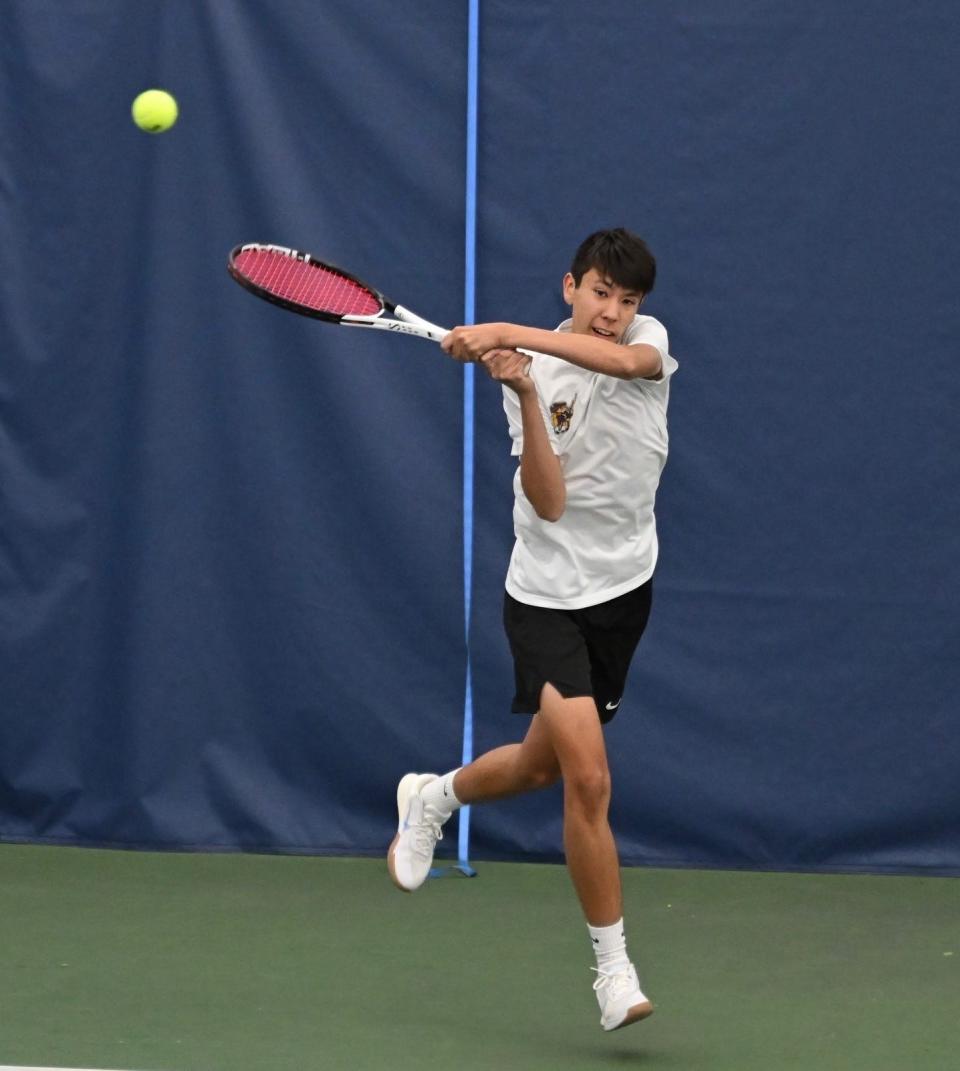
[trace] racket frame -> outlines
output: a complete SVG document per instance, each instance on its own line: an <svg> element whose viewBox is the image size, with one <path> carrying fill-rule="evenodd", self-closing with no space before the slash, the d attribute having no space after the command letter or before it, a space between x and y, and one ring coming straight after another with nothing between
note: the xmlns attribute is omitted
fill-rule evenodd
<svg viewBox="0 0 960 1071"><path fill-rule="evenodd" d="M346 326L368 328L412 335L439 342L449 333L449 329L441 327L419 316L403 306L395 304L378 290L355 275L328 261L323 261L309 253L274 244L244 243L233 248L229 254L227 266L228 272L238 284L256 296L286 310L311 318ZM271 252L334 272L360 286L382 305L379 312L365 315L340 314L312 308L275 294L248 278L236 265L237 255L248 250Z"/></svg>

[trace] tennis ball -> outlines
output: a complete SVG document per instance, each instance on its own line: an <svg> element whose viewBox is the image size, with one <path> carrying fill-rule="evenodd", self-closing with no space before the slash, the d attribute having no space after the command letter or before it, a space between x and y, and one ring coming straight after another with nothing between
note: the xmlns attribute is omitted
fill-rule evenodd
<svg viewBox="0 0 960 1071"><path fill-rule="evenodd" d="M131 109L133 120L139 128L149 133L161 133L171 128L178 118L178 106L174 97L164 90L155 88L143 91L134 99Z"/></svg>

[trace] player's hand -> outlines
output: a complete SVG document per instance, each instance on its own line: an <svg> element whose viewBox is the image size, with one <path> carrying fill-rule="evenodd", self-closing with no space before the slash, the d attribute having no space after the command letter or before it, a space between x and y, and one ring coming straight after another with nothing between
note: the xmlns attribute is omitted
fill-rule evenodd
<svg viewBox="0 0 960 1071"><path fill-rule="evenodd" d="M488 323L466 326L458 326L448 333L441 343L443 350L456 359L466 363L479 361L485 354L502 346L503 324Z"/></svg>
<svg viewBox="0 0 960 1071"><path fill-rule="evenodd" d="M532 358L528 355L513 349L497 349L488 350L481 358L480 362L492 379L502 383L514 390L518 395L535 392L535 383L529 375Z"/></svg>

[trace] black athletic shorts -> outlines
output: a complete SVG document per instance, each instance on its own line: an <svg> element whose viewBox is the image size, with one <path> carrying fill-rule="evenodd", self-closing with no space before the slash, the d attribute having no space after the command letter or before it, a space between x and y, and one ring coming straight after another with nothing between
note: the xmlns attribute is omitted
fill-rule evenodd
<svg viewBox="0 0 960 1071"><path fill-rule="evenodd" d="M549 681L564 698L593 696L602 723L610 722L619 708L630 662L648 621L652 598L651 580L632 591L606 602L577 610L538 607L519 602L506 593L504 605L504 624L514 661L516 691L512 706L514 713L535 714L539 709L542 689Z"/></svg>

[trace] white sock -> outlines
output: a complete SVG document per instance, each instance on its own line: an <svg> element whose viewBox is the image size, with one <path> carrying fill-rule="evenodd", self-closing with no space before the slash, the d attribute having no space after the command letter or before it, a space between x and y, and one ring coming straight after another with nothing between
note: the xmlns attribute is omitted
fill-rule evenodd
<svg viewBox="0 0 960 1071"><path fill-rule="evenodd" d="M453 787L453 780L460 767L438 777L435 781L431 782L422 790L421 795L425 805L444 817L444 821L451 816L453 812L462 806L462 802L456 797Z"/></svg>
<svg viewBox="0 0 960 1071"><path fill-rule="evenodd" d="M588 924L588 929L595 954L598 968L605 973L614 973L625 968L630 964L626 951L626 946L624 925L622 919L614 924L604 927L594 927Z"/></svg>

